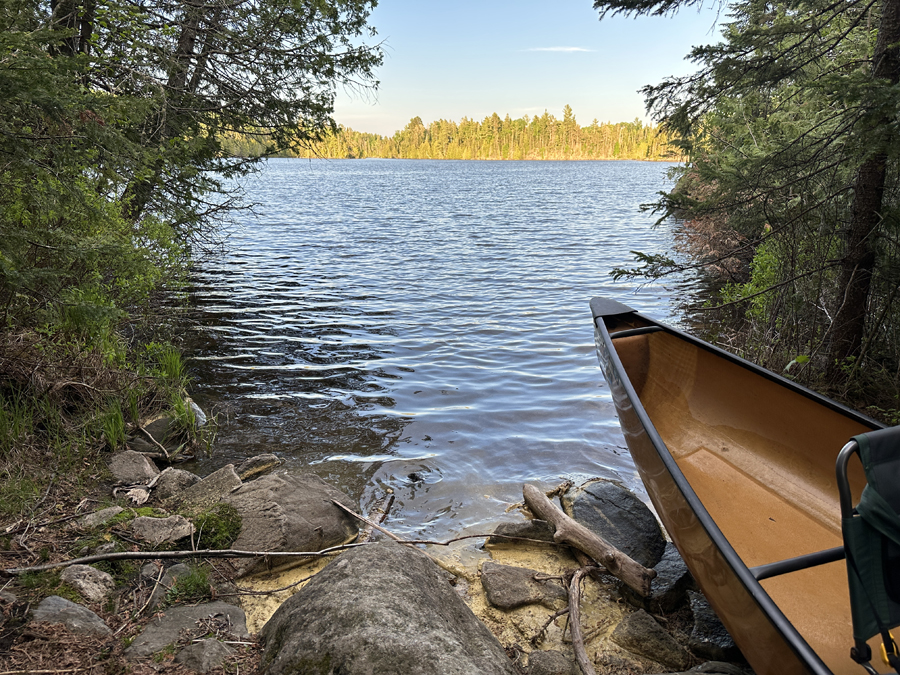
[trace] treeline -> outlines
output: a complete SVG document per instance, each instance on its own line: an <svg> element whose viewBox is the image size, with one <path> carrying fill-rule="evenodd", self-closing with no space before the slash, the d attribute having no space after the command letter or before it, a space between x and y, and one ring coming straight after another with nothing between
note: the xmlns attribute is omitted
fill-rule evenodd
<svg viewBox="0 0 900 675"><path fill-rule="evenodd" d="M571 107L566 105L561 120L546 112L539 116L511 119L509 115L502 119L495 113L480 122L464 117L459 123L442 119L425 124L420 117L415 117L401 130L390 136L360 132L342 126L302 150L281 155L295 157L490 160L589 160L612 159L663 160L680 159L680 154L673 154L669 137L655 126L643 124L640 120L620 123L600 123L595 119L590 125L582 127L577 122ZM224 140L224 147L236 156L257 156L265 154L267 138L231 135Z"/></svg>

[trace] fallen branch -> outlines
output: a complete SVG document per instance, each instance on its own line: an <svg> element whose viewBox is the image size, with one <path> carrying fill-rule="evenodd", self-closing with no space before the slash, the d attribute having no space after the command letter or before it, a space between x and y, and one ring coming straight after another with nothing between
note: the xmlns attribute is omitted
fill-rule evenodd
<svg viewBox="0 0 900 675"><path fill-rule="evenodd" d="M249 551L229 549L214 549L183 551L121 552L95 555L54 563L29 567L13 568L0 570L0 577L10 577L32 572L39 572L77 564L87 564L106 560L171 559L196 557L205 558L265 557L269 556L288 557L318 557L335 553L345 549L368 545L364 544L351 543L331 547L315 552L271 551Z"/></svg>
<svg viewBox="0 0 900 675"><path fill-rule="evenodd" d="M569 586L569 624L576 661L584 675L597 675L586 652L580 624L580 586L582 577L589 573L590 568L582 567L575 572Z"/></svg>
<svg viewBox="0 0 900 675"><path fill-rule="evenodd" d="M531 485L526 484L523 488L525 503L535 516L552 524L555 528L554 540L558 543L566 543L583 552L643 597L649 596L651 581L656 575L656 571L642 566L631 558L614 547L601 537L578 523L552 504L542 491Z"/></svg>

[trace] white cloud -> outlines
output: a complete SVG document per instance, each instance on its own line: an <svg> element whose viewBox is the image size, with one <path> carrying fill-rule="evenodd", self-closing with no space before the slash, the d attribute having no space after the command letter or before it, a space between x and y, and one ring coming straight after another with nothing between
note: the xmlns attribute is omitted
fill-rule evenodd
<svg viewBox="0 0 900 675"><path fill-rule="evenodd" d="M560 46L556 47L547 47L531 48L523 51L542 52L591 52L595 50L578 47Z"/></svg>

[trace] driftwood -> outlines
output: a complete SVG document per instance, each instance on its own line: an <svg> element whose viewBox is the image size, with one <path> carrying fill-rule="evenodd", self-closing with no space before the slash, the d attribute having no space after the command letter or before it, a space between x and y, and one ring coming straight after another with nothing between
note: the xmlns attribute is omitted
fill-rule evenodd
<svg viewBox="0 0 900 675"><path fill-rule="evenodd" d="M656 577L656 571L646 568L614 547L601 537L575 521L551 503L544 493L534 486L525 484L523 488L523 493L526 505L536 517L549 522L555 526L554 540L559 543L565 543L583 552L643 597L647 597L650 593L651 580Z"/></svg>
<svg viewBox="0 0 900 675"><path fill-rule="evenodd" d="M584 675L597 675L587 654L581 629L580 620L580 586L582 577L589 573L590 568L583 567L576 571L570 583L568 591L569 601L569 624L576 660L581 670Z"/></svg>

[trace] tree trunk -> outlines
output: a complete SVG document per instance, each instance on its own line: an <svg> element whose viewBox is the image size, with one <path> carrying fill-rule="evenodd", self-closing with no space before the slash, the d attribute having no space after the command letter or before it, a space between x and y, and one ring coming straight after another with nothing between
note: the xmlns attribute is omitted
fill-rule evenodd
<svg viewBox="0 0 900 675"><path fill-rule="evenodd" d="M861 165L856 176L851 219L846 237L844 257L841 262L841 274L838 288L842 290L834 320L834 332L831 350L830 371L832 376L838 375L847 358L859 355L866 327L866 319L872 276L876 261L875 250L876 231L880 223L885 182L887 158L886 149L896 136L887 132L893 123L892 116L880 112L873 121L874 133L882 136L879 150ZM883 79L896 86L900 80L900 0L884 0L878 36L873 56L872 76L876 79Z"/></svg>

